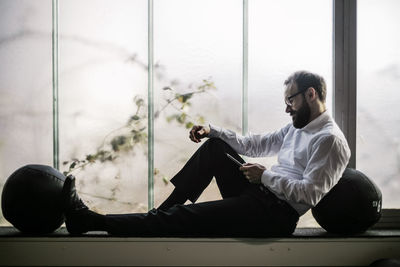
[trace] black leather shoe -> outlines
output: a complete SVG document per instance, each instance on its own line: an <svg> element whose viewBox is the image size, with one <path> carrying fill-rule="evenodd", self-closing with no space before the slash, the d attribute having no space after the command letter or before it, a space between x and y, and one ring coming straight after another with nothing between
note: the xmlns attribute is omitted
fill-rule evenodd
<svg viewBox="0 0 400 267"><path fill-rule="evenodd" d="M73 235L79 235L85 233L89 231L89 229L88 225L91 219L91 213L94 213L93 212L87 209L82 209L78 210L75 210L71 211L66 215L66 219L65 224L68 232Z"/></svg>
<svg viewBox="0 0 400 267"><path fill-rule="evenodd" d="M75 211L85 209L87 210L88 208L80 198L76 190L75 183L76 178L72 175L68 175L64 183L62 191L64 209L66 214L72 211Z"/></svg>
<svg viewBox="0 0 400 267"><path fill-rule="evenodd" d="M75 177L71 175L68 175L64 183L62 192L63 198L63 202L66 220L65 222L68 232L72 234L81 234L88 231L85 223L89 216L90 211L88 208L80 198L76 190L75 183Z"/></svg>

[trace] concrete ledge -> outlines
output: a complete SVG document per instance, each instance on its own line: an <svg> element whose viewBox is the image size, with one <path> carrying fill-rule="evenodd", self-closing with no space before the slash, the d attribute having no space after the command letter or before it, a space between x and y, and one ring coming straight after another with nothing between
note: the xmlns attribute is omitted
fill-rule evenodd
<svg viewBox="0 0 400 267"><path fill-rule="evenodd" d="M293 237L285 238L128 238L110 237L101 232L78 237L67 236L64 229L46 237L23 236L11 228L8 235L4 235L7 229L0 230L0 266L7 266L366 266L379 258L393 258L400 257L400 230L384 231L373 230L359 236L346 237L328 236L322 229L298 229Z"/></svg>

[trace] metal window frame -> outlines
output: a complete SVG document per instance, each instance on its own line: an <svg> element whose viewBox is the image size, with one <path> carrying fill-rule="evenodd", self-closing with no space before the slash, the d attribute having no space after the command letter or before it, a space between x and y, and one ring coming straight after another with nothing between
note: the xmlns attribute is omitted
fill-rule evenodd
<svg viewBox="0 0 400 267"><path fill-rule="evenodd" d="M154 28L153 21L154 23L153 12L153 0L148 0L148 210L154 209L154 71L154 38Z"/></svg>
<svg viewBox="0 0 400 267"><path fill-rule="evenodd" d="M333 0L333 116L346 137L352 153L348 167L356 168L356 155L357 119L357 0ZM400 229L400 209L383 209L381 220L372 228L379 229Z"/></svg>
<svg viewBox="0 0 400 267"><path fill-rule="evenodd" d="M59 111L58 82L59 52L58 39L59 41L58 30L58 25L59 9L58 0L52 0L52 96L53 116L52 121L53 119L53 164L54 168L59 169Z"/></svg>
<svg viewBox="0 0 400 267"><path fill-rule="evenodd" d="M357 123L356 119L357 109L357 37L357 0L333 0L333 116L346 137L352 153L348 167L356 168L356 129Z"/></svg>
<svg viewBox="0 0 400 267"><path fill-rule="evenodd" d="M246 135L248 131L248 0L243 0L243 16L242 21L243 19L242 28L243 26L242 39L243 52L242 59L242 135Z"/></svg>
<svg viewBox="0 0 400 267"><path fill-rule="evenodd" d="M333 0L333 115L337 123L347 138L352 154L348 167L356 168L356 154L357 102L357 0ZM154 61L153 0L148 0L148 209L154 208L154 117ZM58 90L59 72L59 48L58 43L59 39L58 26L59 9L58 0L52 0L52 91L53 95L52 99L53 103L53 166L59 170L59 110L58 106L59 102ZM243 0L243 35L242 90L242 133L246 134L248 130L248 0ZM400 209L390 210L390 218L394 217L398 218L394 224L398 228L400 224Z"/></svg>

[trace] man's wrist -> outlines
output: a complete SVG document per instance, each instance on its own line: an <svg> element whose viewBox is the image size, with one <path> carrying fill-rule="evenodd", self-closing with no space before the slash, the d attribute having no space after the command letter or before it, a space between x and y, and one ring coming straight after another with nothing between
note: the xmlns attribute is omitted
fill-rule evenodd
<svg viewBox="0 0 400 267"><path fill-rule="evenodd" d="M204 126L205 132L205 136L208 137L209 135L211 130L209 126Z"/></svg>
<svg viewBox="0 0 400 267"><path fill-rule="evenodd" d="M207 137L211 138L214 137L219 138L221 134L222 128L217 126L215 126L211 124L209 124L208 129L209 127L209 132L207 136Z"/></svg>
<svg viewBox="0 0 400 267"><path fill-rule="evenodd" d="M268 170L267 168L263 173L261 177L261 183L267 187L269 186L271 179L274 175L274 173L273 172Z"/></svg>

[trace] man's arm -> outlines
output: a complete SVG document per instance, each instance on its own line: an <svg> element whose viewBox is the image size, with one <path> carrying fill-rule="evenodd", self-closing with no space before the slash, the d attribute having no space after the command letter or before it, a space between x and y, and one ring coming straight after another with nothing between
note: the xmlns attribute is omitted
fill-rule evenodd
<svg viewBox="0 0 400 267"><path fill-rule="evenodd" d="M302 179L294 179L290 177L280 175L270 170L264 170L260 181L278 195L284 195L286 200L298 203L306 204L310 206L314 207L330 189L337 183L341 176L349 161L350 155L350 151L347 145L340 139L334 136L327 136L321 138L317 143L313 145L311 157L304 171Z"/></svg>
<svg viewBox="0 0 400 267"><path fill-rule="evenodd" d="M284 138L290 127L290 124L280 130L266 134L253 134L249 133L248 135L244 136L238 134L233 131L214 126L210 124L209 126L193 126L189 136L192 141L197 143L201 141L201 139L205 137L214 138L219 138L227 143L239 154L252 157L269 156L277 154L279 151L283 142Z"/></svg>

